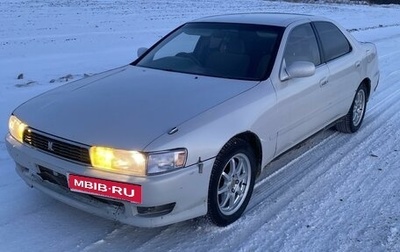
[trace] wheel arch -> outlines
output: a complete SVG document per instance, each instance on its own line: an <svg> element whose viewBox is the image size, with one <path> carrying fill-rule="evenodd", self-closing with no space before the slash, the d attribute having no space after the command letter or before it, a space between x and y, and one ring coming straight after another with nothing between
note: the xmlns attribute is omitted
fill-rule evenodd
<svg viewBox="0 0 400 252"><path fill-rule="evenodd" d="M360 84L361 86L361 84L365 84L365 85L367 89L367 95L366 100L368 101L370 96L371 90L371 80L369 78L365 78Z"/></svg>
<svg viewBox="0 0 400 252"><path fill-rule="evenodd" d="M254 152L254 155L256 156L257 168L256 166L257 172L256 176L258 176L259 175L261 171L262 157L262 147L261 142L258 136L254 133L250 131L246 131L238 134L231 138L228 142L234 138L239 138L245 141L250 144L251 147Z"/></svg>

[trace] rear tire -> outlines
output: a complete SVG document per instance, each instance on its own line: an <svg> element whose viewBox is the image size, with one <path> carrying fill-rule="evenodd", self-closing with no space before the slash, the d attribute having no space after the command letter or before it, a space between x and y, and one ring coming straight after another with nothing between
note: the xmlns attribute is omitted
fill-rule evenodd
<svg viewBox="0 0 400 252"><path fill-rule="evenodd" d="M251 197L253 190L255 181L257 164L253 150L247 142L239 138L232 138L222 149L216 158L211 175L208 196L208 211L207 216L212 222L218 226L226 226L237 220L242 214L246 208Z"/></svg>
<svg viewBox="0 0 400 252"><path fill-rule="evenodd" d="M363 121L366 109L367 101L367 89L364 83L361 83L357 90L356 94L353 100L353 102L346 116L340 119L336 124L336 129L341 132L348 133L353 133L357 131L360 127Z"/></svg>

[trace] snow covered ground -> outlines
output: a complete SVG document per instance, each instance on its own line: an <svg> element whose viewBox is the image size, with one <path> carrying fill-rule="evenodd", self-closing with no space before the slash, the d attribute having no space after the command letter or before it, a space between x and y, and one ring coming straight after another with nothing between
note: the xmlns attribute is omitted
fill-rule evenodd
<svg viewBox="0 0 400 252"><path fill-rule="evenodd" d="M0 5L0 136L6 135L8 116L16 106L30 97L78 78L129 63L135 58L137 47L150 45L177 25L198 17L222 13L267 11L304 13L322 15L337 20L359 39L375 42L379 51L381 78L377 93L370 101L363 127L357 134L350 135L329 131L321 132L273 162L258 180L254 194L247 211L239 221L225 228L212 227L203 217L161 228L145 229L124 225L90 215L58 202L35 190L28 188L14 171L14 165L6 151L3 136L0 140L0 251L176 251L387 251L400 251L400 18L400 6L372 6L301 4L255 0L178 0L174 1L164 0L1 0ZM24 78L16 79L22 73Z"/></svg>

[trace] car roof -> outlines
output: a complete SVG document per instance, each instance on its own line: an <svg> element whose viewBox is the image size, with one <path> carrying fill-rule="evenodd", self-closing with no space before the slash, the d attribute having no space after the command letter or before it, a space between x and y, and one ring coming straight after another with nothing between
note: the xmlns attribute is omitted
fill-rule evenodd
<svg viewBox="0 0 400 252"><path fill-rule="evenodd" d="M304 14L282 13L238 13L236 14L228 14L211 16L198 19L191 22L211 22L232 23L255 24L264 25L268 25L286 27L290 24L297 21L305 20L309 20L321 19L314 16Z"/></svg>

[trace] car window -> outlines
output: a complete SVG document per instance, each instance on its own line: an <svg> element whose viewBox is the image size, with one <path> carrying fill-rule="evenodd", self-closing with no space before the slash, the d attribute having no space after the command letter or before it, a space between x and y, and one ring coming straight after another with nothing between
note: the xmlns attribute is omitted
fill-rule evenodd
<svg viewBox="0 0 400 252"><path fill-rule="evenodd" d="M288 66L292 64L293 62L298 61L306 61L314 63L316 66L321 63L320 54L317 41L313 30L310 24L303 24L296 27L292 30L288 37L284 55L284 58Z"/></svg>
<svg viewBox="0 0 400 252"><path fill-rule="evenodd" d="M273 66L284 28L280 27L261 25L226 23L213 23L209 22L199 23L194 22L186 24L173 32L163 39L149 52L142 58L133 63L137 66L176 72L196 74L224 78L252 80L259 80L268 78Z"/></svg>
<svg viewBox="0 0 400 252"><path fill-rule="evenodd" d="M320 21L314 23L322 44L322 48L324 53L325 59L327 61L337 58L351 51L351 47L347 39L339 29L333 24L328 22L324 22Z"/></svg>
<svg viewBox="0 0 400 252"><path fill-rule="evenodd" d="M154 56L154 60L160 59L161 58L170 56L174 56L180 53L193 53L193 52L198 41L200 37L199 35L192 35L185 33L180 33L180 34L173 38L172 41L158 51Z"/></svg>

